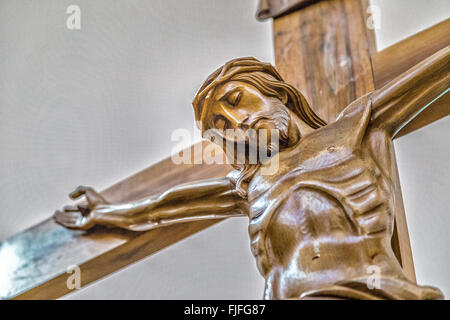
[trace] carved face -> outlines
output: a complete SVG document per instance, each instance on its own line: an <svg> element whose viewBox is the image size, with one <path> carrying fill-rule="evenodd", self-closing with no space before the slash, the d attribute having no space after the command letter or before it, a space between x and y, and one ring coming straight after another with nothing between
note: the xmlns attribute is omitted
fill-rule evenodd
<svg viewBox="0 0 450 320"><path fill-rule="evenodd" d="M266 147L270 150L270 145L275 142L271 140L273 132L273 130L277 130L280 147L286 145L288 141L288 132L290 117L290 111L279 98L264 96L257 88L245 82L237 81L229 81L218 87L215 91L208 109L206 119L206 129L215 129L221 131L223 136L228 140L232 140L236 142L249 142L249 138L248 129L254 129L258 138L258 144L261 134L266 135Z"/></svg>

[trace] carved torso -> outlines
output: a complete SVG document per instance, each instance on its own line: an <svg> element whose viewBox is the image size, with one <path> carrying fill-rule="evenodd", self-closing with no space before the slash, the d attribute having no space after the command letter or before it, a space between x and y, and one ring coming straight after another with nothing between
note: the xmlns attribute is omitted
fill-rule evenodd
<svg viewBox="0 0 450 320"><path fill-rule="evenodd" d="M391 160L391 141L383 131L370 127L370 101L368 97L357 105L351 105L344 110L338 120L304 137L295 147L285 150L278 155L280 167L273 175L256 174L248 188L251 248L260 271L266 278L266 298L297 298L311 290L332 287L340 280L354 279L360 282L366 279L366 269L373 264L381 265L385 275L403 279L400 268L389 246L393 228L394 205ZM357 292L354 296L361 297L362 293Z"/></svg>

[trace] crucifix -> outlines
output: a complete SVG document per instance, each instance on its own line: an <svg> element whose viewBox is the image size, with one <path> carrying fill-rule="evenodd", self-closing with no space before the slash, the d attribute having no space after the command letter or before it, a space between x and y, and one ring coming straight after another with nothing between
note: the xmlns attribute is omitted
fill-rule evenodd
<svg viewBox="0 0 450 320"><path fill-rule="evenodd" d="M266 283L264 298L271 299L343 298L348 299L439 299L443 297L439 289L416 284L392 140L448 114L448 98L450 55L447 36L449 20L381 52L376 52L373 32L366 27L366 1L353 0L306 1L261 1L259 17L274 17L275 67L252 58L240 58L229 61L210 75L194 98L194 112L204 134L210 130L227 155L236 144L260 148L260 141L254 144L245 137L229 137L227 130L278 132L276 148L271 149L271 136L264 140L270 151L270 161L251 163L244 152L244 162L227 165L190 165L176 166L168 159L100 193L89 187L79 187L71 195L72 199L85 195L87 202L56 211L54 217L3 242L0 248L3 254L15 255L21 263L6 269L8 276L4 298L55 298L68 293L65 270L68 265L78 265L84 273L84 285L163 248L193 233L224 219L239 216L248 217L252 252ZM379 270L379 282L374 286L369 285L368 270ZM280 164L274 172L261 174L273 160ZM407 49L412 57L403 58Z"/></svg>

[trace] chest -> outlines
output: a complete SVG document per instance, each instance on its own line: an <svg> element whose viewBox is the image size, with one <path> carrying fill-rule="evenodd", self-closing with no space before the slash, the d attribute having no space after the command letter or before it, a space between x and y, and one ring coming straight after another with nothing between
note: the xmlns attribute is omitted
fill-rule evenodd
<svg viewBox="0 0 450 320"><path fill-rule="evenodd" d="M329 146L309 157L296 152L292 152L280 159L279 171L271 175L265 175L257 173L249 185L248 194L250 219L261 219L265 215L269 215L287 201L292 202L301 199L295 195L299 190L311 190L328 196L347 208L351 215L360 211L358 202L364 201L366 206L372 201L380 201L384 198L387 198L392 187L390 180L389 147L382 151L376 143L377 149L373 148L374 137L370 137L369 142L363 142L359 148L351 150L340 150L338 146Z"/></svg>

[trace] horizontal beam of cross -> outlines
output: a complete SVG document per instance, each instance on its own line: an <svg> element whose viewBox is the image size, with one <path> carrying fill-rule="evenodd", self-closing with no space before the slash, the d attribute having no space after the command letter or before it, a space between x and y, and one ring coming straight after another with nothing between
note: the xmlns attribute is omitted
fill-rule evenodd
<svg viewBox="0 0 450 320"><path fill-rule="evenodd" d="M69 276L66 272L68 267L77 266L81 269L81 285L84 286L111 273L173 244L220 221L221 220L207 220L196 222L188 222L141 233L114 229L99 228L88 232L69 230L57 224L50 218L41 223L11 237L0 244L0 299L55 299L70 292L66 283ZM194 180L225 176L231 169L229 165L188 164L175 165L170 157L114 185L102 192L106 199L113 202L130 201L161 192L175 185ZM207 142L201 142L189 148L193 159L199 159Z"/></svg>
<svg viewBox="0 0 450 320"><path fill-rule="evenodd" d="M449 35L450 29L450 18L412 36L372 55L372 63L374 76L375 88L380 88L395 77L411 68L416 64L425 59L446 46L450 45L450 39ZM432 107L426 109L403 128L396 136L396 138L403 136L442 118L450 114L450 93L447 93L435 102Z"/></svg>
<svg viewBox="0 0 450 320"><path fill-rule="evenodd" d="M0 298L35 299L51 299L60 297L70 292L66 284L69 275L66 271L68 267L75 265L80 267L82 275L82 287L130 264L135 262L220 221L206 221L185 223L181 225L175 225L142 233L98 229L94 232L71 231L55 224L50 218L41 223L11 237L0 244L0 280ZM103 192L106 198L112 201L127 201L158 193L174 185L188 181L223 176L232 169L228 166L199 164L195 165L176 165L168 158L114 185ZM421 56L413 58L420 60L430 55L448 43L449 20L372 56L374 67L376 86L384 81L388 81L403 72L408 63L412 65L418 61L409 60L410 51L401 56L402 68L389 52L396 52L396 48L407 48L414 43L414 52L420 52ZM421 120L421 126L436 119L432 106L430 113L434 116ZM195 155L201 148L190 147ZM429 44L430 40L433 44L440 43L437 47ZM432 36L423 36L431 31ZM389 67L381 66L388 63Z"/></svg>

